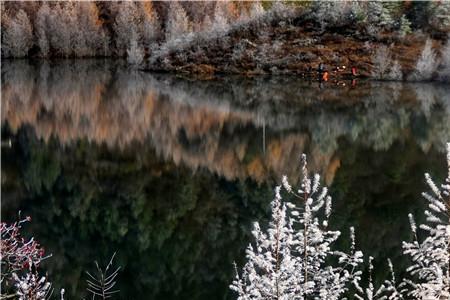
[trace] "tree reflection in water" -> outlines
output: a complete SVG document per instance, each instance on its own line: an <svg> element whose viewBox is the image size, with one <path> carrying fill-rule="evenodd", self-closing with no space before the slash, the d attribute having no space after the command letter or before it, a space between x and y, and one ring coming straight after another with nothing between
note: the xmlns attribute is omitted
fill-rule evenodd
<svg viewBox="0 0 450 300"><path fill-rule="evenodd" d="M444 170L439 165L443 156L444 144L450 137L450 87L441 85L362 82L356 87L317 86L293 77L248 78L220 77L213 80L194 80L170 75L145 73L130 70L120 63L97 60L29 64L25 61L2 61L2 140L12 139L12 148L2 148L2 217L10 221L19 208L35 218L30 230L55 256L45 264L56 286L63 284L70 295L84 290L83 271L97 257L106 259L118 249L118 261L124 268L120 281L123 298L188 298L192 299L231 298L228 287L232 277L232 261L241 258L248 239L252 220L266 220L274 184L286 173L294 180L298 175L298 156L302 151L308 154L312 170L320 172L331 187L337 207L334 222L340 229L355 225L361 248L382 262L386 257L400 252L400 241L408 236L407 212L419 209L421 204L422 175L425 170L443 175Z"/></svg>

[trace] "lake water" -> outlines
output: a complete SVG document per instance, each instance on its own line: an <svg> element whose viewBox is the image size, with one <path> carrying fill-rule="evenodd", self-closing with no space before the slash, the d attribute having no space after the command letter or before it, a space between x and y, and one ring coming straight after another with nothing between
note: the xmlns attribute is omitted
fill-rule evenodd
<svg viewBox="0 0 450 300"><path fill-rule="evenodd" d="M1 217L7 221L15 220L18 210L34 219L26 228L54 256L41 265L48 272L56 290L63 286L70 300L84 296L86 271L92 271L96 259L102 264L117 250L116 264L122 267L119 277L120 299L233 299L228 287L233 277L233 260L242 265L253 221L267 222L274 187L285 173L294 183L299 177L299 154L307 153L311 171L318 172L330 188L335 203L331 226L342 231L343 235L337 247L345 247L349 225L356 228L358 246L367 254L375 257L377 282L386 274L385 259L391 257L400 274L405 264L401 257L401 241L410 239L407 215L411 211L420 218L424 203L419 195L425 188L423 173L428 171L441 181L445 172L444 144L450 140L450 86L426 83L420 84L383 83L362 81L318 84L293 77L240 77L194 78L163 74L153 74L128 69L124 63L104 60L63 60L51 62L2 61L1 85L2 153Z"/></svg>

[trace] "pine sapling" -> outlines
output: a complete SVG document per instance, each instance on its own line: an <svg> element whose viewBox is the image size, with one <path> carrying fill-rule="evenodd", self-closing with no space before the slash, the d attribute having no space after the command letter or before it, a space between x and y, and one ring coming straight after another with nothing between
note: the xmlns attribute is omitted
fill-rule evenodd
<svg viewBox="0 0 450 300"><path fill-rule="evenodd" d="M282 186L295 202L282 202L280 185L275 190L275 197L271 205L271 220L265 233L256 221L254 225L253 235L256 241L249 245L246 252L247 262L244 266L240 276L237 270L236 278L229 287L238 293L238 299L303 299L307 298L326 299L340 299L348 289L351 282L359 282L361 273L358 268L362 261L363 252L355 250L354 232L351 228L351 245L349 253L331 250L331 245L340 237L340 232L329 230L328 225L331 212L331 198L326 187L320 187L320 177L317 173L311 178L308 173L306 156L302 154L301 161L302 180L299 189L295 189L284 175L282 182ZM337 265L332 265L328 263L330 257L337 257Z"/></svg>

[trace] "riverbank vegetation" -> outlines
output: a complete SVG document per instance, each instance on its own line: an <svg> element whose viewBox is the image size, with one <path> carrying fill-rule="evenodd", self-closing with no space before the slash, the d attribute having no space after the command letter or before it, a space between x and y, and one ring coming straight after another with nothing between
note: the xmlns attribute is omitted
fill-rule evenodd
<svg viewBox="0 0 450 300"><path fill-rule="evenodd" d="M450 67L450 47L447 39L450 29L450 4L446 2L323 2L315 1L293 2L286 1L260 2L221 1L190 2L1 2L2 24L2 57L126 57L130 63L142 69L194 73L298 74L311 77L319 63L323 63L331 71L338 67L357 67L358 75L391 80L448 80ZM380 51L388 52L388 68L379 65ZM348 76L347 71L337 69L333 76Z"/></svg>

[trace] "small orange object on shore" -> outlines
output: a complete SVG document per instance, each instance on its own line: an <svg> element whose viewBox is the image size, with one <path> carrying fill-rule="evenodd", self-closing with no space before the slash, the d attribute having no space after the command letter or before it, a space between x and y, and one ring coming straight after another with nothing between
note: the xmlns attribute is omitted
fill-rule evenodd
<svg viewBox="0 0 450 300"><path fill-rule="evenodd" d="M329 75L328 71L325 71L322 76L322 80L324 81L328 81L328 77Z"/></svg>

